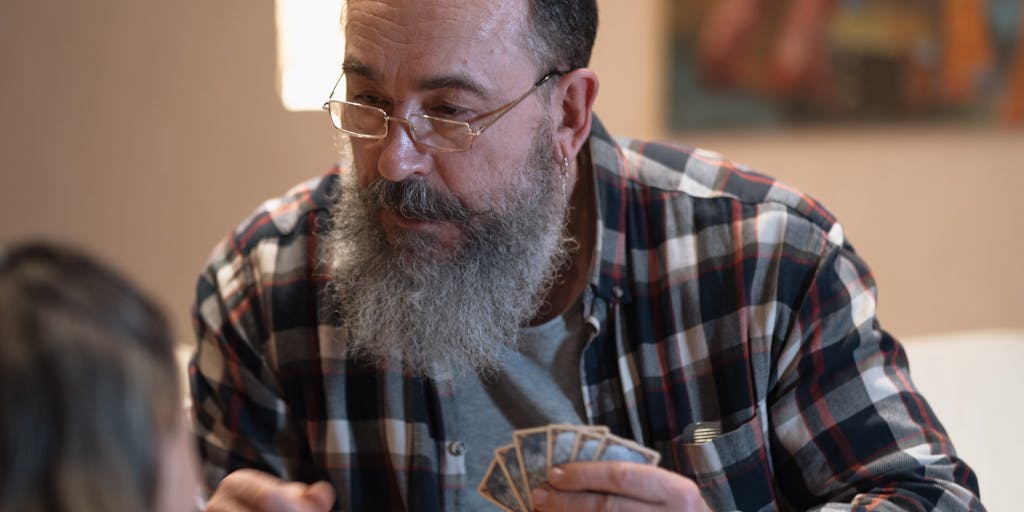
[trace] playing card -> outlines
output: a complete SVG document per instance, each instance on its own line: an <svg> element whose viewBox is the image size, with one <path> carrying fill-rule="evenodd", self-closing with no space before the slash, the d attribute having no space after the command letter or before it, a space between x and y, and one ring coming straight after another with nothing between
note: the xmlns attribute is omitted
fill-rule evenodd
<svg viewBox="0 0 1024 512"><path fill-rule="evenodd" d="M513 433L513 439L522 472L523 485L525 489L524 501L531 511L533 507L530 495L533 489L542 484L547 478L548 445L549 427L544 427L518 430Z"/></svg>
<svg viewBox="0 0 1024 512"><path fill-rule="evenodd" d="M596 456L594 460L603 461L624 461L655 465L660 461L660 453L630 440L609 434L604 440L599 448Z"/></svg>
<svg viewBox="0 0 1024 512"><path fill-rule="evenodd" d="M550 427L548 453L548 460L547 464L548 468L571 462L576 446L576 442L580 431L578 427L571 425L554 425Z"/></svg>
<svg viewBox="0 0 1024 512"><path fill-rule="evenodd" d="M602 442L607 434L601 432L583 431L578 436L576 450L572 459L574 461L594 461Z"/></svg>
<svg viewBox="0 0 1024 512"><path fill-rule="evenodd" d="M511 487L522 506L522 512L528 512L529 510L526 506L530 490L525 488L524 482L522 478L522 467L516 452L514 443L500 447L495 450L495 457L500 465L505 469Z"/></svg>
<svg viewBox="0 0 1024 512"><path fill-rule="evenodd" d="M491 502L510 512L527 512L532 509L531 494L533 490L544 483L552 467L576 461L627 461L645 464L657 464L661 458L659 453L634 441L610 434L606 426L584 426L560 424L513 431L513 444L496 448L494 458L478 488L478 492Z"/></svg>
<svg viewBox="0 0 1024 512"><path fill-rule="evenodd" d="M484 497L504 510L508 512L522 512L527 510L519 498L504 468L499 464L497 459L493 459L482 481L478 488L478 492Z"/></svg>

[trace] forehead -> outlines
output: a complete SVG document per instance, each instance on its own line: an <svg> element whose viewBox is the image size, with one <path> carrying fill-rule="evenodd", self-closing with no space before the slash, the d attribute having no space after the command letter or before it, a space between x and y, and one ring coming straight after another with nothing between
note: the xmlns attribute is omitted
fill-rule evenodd
<svg viewBox="0 0 1024 512"><path fill-rule="evenodd" d="M534 65L526 46L525 32L528 0L349 0L345 25L346 41L346 60L355 60L372 68L384 77L419 76L432 73L461 72L479 75L485 80L489 74L497 83L506 78L509 70Z"/></svg>

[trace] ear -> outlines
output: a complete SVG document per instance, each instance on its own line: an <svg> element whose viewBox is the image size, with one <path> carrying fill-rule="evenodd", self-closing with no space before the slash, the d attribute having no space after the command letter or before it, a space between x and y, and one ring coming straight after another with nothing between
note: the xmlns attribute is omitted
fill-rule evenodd
<svg viewBox="0 0 1024 512"><path fill-rule="evenodd" d="M590 133L593 111L593 104L597 94L599 85L597 75L589 68L578 68L562 76L558 83L557 91L553 98L555 105L555 143L561 153L557 158L567 158L573 162Z"/></svg>

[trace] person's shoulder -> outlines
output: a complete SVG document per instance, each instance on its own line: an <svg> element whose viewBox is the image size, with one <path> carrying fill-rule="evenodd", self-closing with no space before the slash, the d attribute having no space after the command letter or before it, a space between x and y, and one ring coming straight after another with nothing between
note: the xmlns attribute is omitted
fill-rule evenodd
<svg viewBox="0 0 1024 512"><path fill-rule="evenodd" d="M307 180L292 187L283 195L265 200L262 204L236 227L233 234L237 245L243 248L248 247L266 238L282 238L295 235L310 234L324 227L321 223L315 221L328 213L336 197L340 181L339 168L332 168L326 174Z"/></svg>
<svg viewBox="0 0 1024 512"><path fill-rule="evenodd" d="M825 232L838 228L835 216L817 200L795 187L744 165L730 160L718 152L677 143L626 138L595 137L592 142L598 173L609 173L629 186L650 191L659 191L667 198L689 201L705 199L733 201L746 205L770 209L783 209L794 215L805 218Z"/></svg>
<svg viewBox="0 0 1024 512"><path fill-rule="evenodd" d="M323 175L309 179L294 186L282 195L264 201L214 247L207 264L217 267L258 252L260 247L272 247L276 250L310 236L316 236L325 228L329 218L330 209L336 198L340 184L340 168L334 166Z"/></svg>

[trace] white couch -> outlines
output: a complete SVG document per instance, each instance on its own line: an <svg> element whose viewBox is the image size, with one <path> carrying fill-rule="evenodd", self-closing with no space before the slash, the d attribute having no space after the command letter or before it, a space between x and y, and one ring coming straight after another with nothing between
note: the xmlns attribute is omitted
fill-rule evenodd
<svg viewBox="0 0 1024 512"><path fill-rule="evenodd" d="M958 453L977 473L983 502L990 511L1020 510L1020 499L1014 490L1019 484L1019 465L1024 459L1024 394L1024 372L1021 367L1024 362L1024 331L1010 330L988 330L984 331L969 331L910 337L901 340L908 354L912 379L925 396L949 433Z"/></svg>

